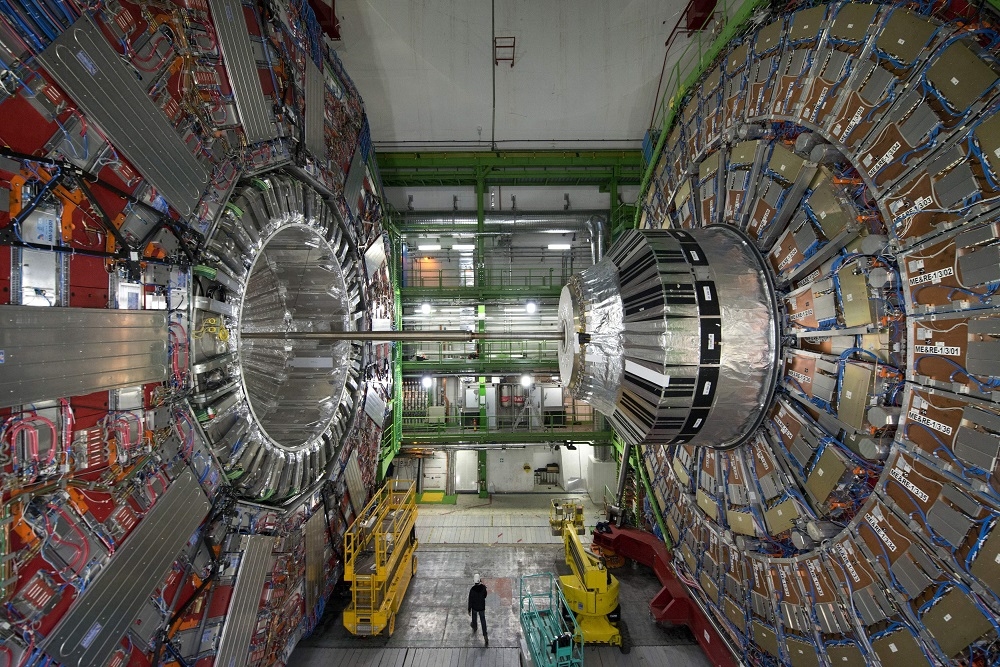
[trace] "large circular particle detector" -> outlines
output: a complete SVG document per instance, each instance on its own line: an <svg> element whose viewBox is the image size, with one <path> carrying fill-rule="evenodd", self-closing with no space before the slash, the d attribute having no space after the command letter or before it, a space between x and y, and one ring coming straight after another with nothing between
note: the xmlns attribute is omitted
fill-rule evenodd
<svg viewBox="0 0 1000 667"><path fill-rule="evenodd" d="M259 502L282 502L295 497L325 475L352 426L359 408L361 348L348 341L316 341L243 338L245 332L333 332L353 329L364 306L356 254L337 214L318 193L289 174L275 173L255 178L238 188L207 242L202 272L205 294L194 300L195 331L203 332L192 348L195 396L214 417L204 431L238 494ZM220 331L223 320L236 323L232 333Z"/></svg>
<svg viewBox="0 0 1000 667"><path fill-rule="evenodd" d="M281 447L294 450L319 437L329 426L343 392L351 346L348 341L331 341L268 339L248 339L242 341L240 352L242 380L251 410L266 435ZM240 332L265 331L344 331L348 327L349 307L343 273L331 247L314 228L295 224L279 228L265 243L250 272L241 310Z"/></svg>
<svg viewBox="0 0 1000 667"><path fill-rule="evenodd" d="M600 263L572 277L562 291L559 310L563 339L560 345L560 374L572 394L604 413L622 437L634 444L692 444L727 449L741 445L761 423L773 396L778 363L778 326L774 288L761 256L743 233L726 225L694 230L632 230L621 237Z"/></svg>

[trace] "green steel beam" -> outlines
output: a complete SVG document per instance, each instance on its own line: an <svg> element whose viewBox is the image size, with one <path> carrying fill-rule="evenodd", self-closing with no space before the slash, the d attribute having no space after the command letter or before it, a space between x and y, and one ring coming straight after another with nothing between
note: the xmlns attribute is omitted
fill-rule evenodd
<svg viewBox="0 0 1000 667"><path fill-rule="evenodd" d="M471 359L469 360L439 361L403 361L402 366L404 374L411 375L506 375L528 371L557 374L560 368L556 359L549 360L527 359L503 359L493 360Z"/></svg>
<svg viewBox="0 0 1000 667"><path fill-rule="evenodd" d="M653 492L642 457L641 452L642 444L633 449L638 457L638 462L637 467L639 468L640 478L643 484L657 523L663 536L668 549L672 549L673 547L670 535L666 528L660 508L656 497ZM612 444L614 445L617 457L621 460L624 450L624 443L616 432L612 439Z"/></svg>
<svg viewBox="0 0 1000 667"><path fill-rule="evenodd" d="M723 27L720 33L699 58L698 63L674 92L666 88L662 99L670 99L669 107L664 116L659 136L650 161L644 171L639 190L639 200L644 201L648 187L670 129L679 112L682 101L692 87L721 53L759 6L763 5L766 0L745 0L733 16ZM633 226L638 227L643 207L639 206L636 211Z"/></svg>
<svg viewBox="0 0 1000 667"><path fill-rule="evenodd" d="M653 510L654 517L663 537L663 540L668 550L673 548L671 537L666 528L657 498L653 492L643 460L640 455L638 467L640 472L640 476L645 490L646 496Z"/></svg>
<svg viewBox="0 0 1000 667"><path fill-rule="evenodd" d="M614 181L618 184L638 184L642 176L641 152L636 150L622 151L549 151L400 153L378 152L379 167L385 186L459 185L474 186L479 181L486 185L507 184L540 185L605 185Z"/></svg>
<svg viewBox="0 0 1000 667"><path fill-rule="evenodd" d="M488 456L486 451L479 451L477 459L477 480L480 498L489 498L487 471Z"/></svg>
<svg viewBox="0 0 1000 667"><path fill-rule="evenodd" d="M522 302L528 294L537 299L550 299L557 303L561 292L561 286L545 287L539 287L519 285L512 285L505 287L406 287L401 290L401 295L404 300L410 302L420 301L428 299L458 301L465 301L473 305L486 301L496 302L504 300Z"/></svg>
<svg viewBox="0 0 1000 667"><path fill-rule="evenodd" d="M490 444L525 444L575 442L587 442L606 443L611 441L612 431L555 431L527 432L471 431L463 433L450 433L446 432L421 434L413 433L403 433L400 443L404 446L430 446L446 444L473 444L477 445Z"/></svg>

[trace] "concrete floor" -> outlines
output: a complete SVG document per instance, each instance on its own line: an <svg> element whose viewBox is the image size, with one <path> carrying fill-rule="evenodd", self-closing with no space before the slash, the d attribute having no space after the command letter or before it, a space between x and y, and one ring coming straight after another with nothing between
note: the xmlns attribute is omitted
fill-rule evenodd
<svg viewBox="0 0 1000 667"><path fill-rule="evenodd" d="M549 496L526 494L522 495L494 495L492 502L461 495L457 506L420 506L416 531L421 544L417 552L417 571L396 620L393 637L356 638L344 629L340 613L349 602L349 593L330 600L326 613L312 636L301 641L288 664L303 667L365 664L375 666L386 665L447 667L451 665L519 665L520 635L518 586L521 575L547 572L569 574L561 541L552 537L558 544L518 542L534 535L548 539ZM661 587L649 568L628 565L612 571L620 582L620 603L634 651L625 656L615 647L586 647L586 665L670 665L700 667L710 665L687 629L658 627L648 612L648 603ZM479 571L489 591L486 613L491 648L484 649L481 633L473 636L466 611L468 591L474 574ZM597 508L589 505L586 514L588 526L596 515ZM426 537L437 535L442 542L430 544Z"/></svg>
<svg viewBox="0 0 1000 667"><path fill-rule="evenodd" d="M439 544L514 545L519 544L562 544L562 538L551 534L549 520L551 499L571 498L583 504L587 535L582 537L582 542L589 544L591 531L598 521L603 520L602 508L592 503L587 495L567 493L549 494L495 494L488 499L481 499L475 494L458 495L456 505L419 505L417 521L417 537L422 545Z"/></svg>

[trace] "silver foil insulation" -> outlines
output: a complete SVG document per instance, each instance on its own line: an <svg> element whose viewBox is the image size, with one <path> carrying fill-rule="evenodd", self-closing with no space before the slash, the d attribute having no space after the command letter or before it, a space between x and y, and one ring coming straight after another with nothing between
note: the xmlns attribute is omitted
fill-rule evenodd
<svg viewBox="0 0 1000 667"><path fill-rule="evenodd" d="M774 288L759 253L742 233L727 225L694 230L632 230L621 237L600 263L572 277L562 292L559 310L564 338L560 345L560 374L571 393L605 414L622 437L633 444L693 444L728 449L742 444L761 422L773 396L778 363L778 326Z"/></svg>

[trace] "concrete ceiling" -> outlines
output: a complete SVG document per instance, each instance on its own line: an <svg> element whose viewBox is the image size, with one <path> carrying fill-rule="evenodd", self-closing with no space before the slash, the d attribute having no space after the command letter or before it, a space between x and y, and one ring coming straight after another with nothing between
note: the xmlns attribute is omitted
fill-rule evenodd
<svg viewBox="0 0 1000 667"><path fill-rule="evenodd" d="M589 148L638 148L649 123L664 57L664 43L686 3L677 0L608 2L604 0L339 0L335 6L341 21L342 41L336 43L337 51L364 99L375 144L384 150L497 148L502 149ZM494 65L493 36L515 38L514 61Z"/></svg>

